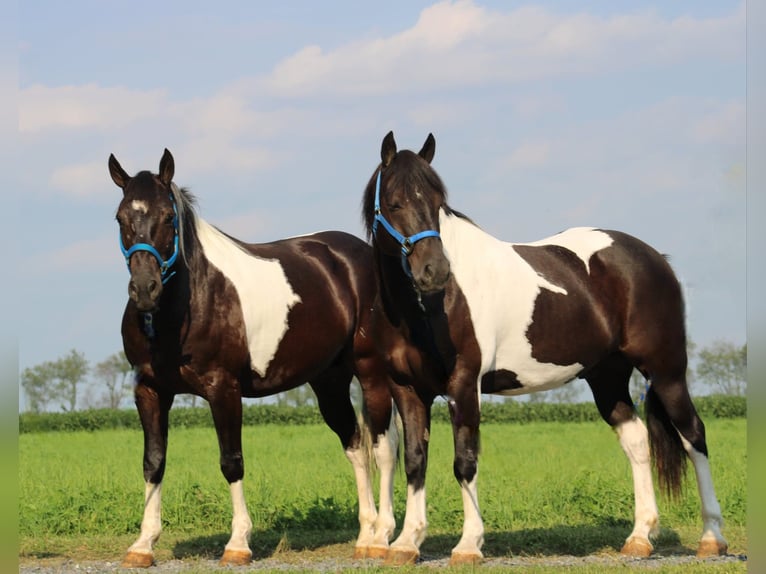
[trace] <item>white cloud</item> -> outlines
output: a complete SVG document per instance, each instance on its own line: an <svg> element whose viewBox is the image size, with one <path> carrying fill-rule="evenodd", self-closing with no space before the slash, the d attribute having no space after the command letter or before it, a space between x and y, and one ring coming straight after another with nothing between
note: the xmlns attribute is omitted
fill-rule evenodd
<svg viewBox="0 0 766 574"><path fill-rule="evenodd" d="M106 168L106 161L69 165L54 169L49 181L52 188L61 191L69 195L77 197L85 197L97 193L102 193L108 182L105 178Z"/></svg>
<svg viewBox="0 0 766 574"><path fill-rule="evenodd" d="M512 151L507 160L507 167L514 169L521 168L536 168L544 166L549 159L550 151L550 145L544 141L531 141L520 145Z"/></svg>
<svg viewBox="0 0 766 574"><path fill-rule="evenodd" d="M167 101L167 93L163 90L140 91L119 87L103 87L93 84L74 86L50 87L37 84L21 90L19 101L19 129L22 134L35 134L48 129L86 129L111 130L129 125L139 120L157 115Z"/></svg>
<svg viewBox="0 0 766 574"><path fill-rule="evenodd" d="M48 275L51 271L73 273L84 271L98 271L106 273L115 269L124 264L119 256L116 224L114 235L82 240L71 243L26 259L21 266L23 272Z"/></svg>
<svg viewBox="0 0 766 574"><path fill-rule="evenodd" d="M350 43L328 52L316 45L308 46L276 65L272 73L262 84L275 94L286 98L324 95L349 96L374 94L379 95L473 85L498 85L544 78L598 73L640 65L663 66L688 59L741 60L744 53L744 3L732 15L708 19L680 18L667 21L650 12L603 17L586 14L558 14L540 7L524 7L507 12L493 11L466 0L444 1L423 10L412 28L388 37Z"/></svg>

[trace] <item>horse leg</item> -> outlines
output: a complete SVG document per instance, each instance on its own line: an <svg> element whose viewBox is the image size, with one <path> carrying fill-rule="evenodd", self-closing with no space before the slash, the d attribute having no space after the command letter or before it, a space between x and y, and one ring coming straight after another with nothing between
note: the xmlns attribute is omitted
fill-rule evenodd
<svg viewBox="0 0 766 574"><path fill-rule="evenodd" d="M173 401L173 396L160 395L152 388L139 381L135 390L135 399L144 434L143 472L145 481L145 503L139 538L129 548L122 562L122 568L150 567L154 562L153 548L161 533L161 487L165 469L168 431L168 414Z"/></svg>
<svg viewBox="0 0 766 574"><path fill-rule="evenodd" d="M426 536L427 530L425 481L430 435L430 409L433 398L425 400L416 394L412 387L393 385L392 389L397 407L401 415L405 441L405 471L407 479L407 498L404 523L400 533L387 552L385 565L402 565L415 563L420 555L419 548Z"/></svg>
<svg viewBox="0 0 766 574"><path fill-rule="evenodd" d="M316 395L320 411L326 423L339 438L347 458L351 463L355 476L359 505L358 516L360 531L355 544L354 558L363 558L368 556L368 548L372 545L375 538L375 526L378 518L371 481L369 458L363 444L362 435L358 425L355 411L351 402L349 388L353 373L343 360L337 364L313 379L310 384Z"/></svg>
<svg viewBox="0 0 766 574"><path fill-rule="evenodd" d="M244 465L241 442L242 408L241 397L236 390L238 387L230 381L219 381L210 386L218 391L208 398L219 444L220 456L220 466L222 473L229 484L233 511L231 536L225 547L223 555L220 561L220 565L245 565L251 562L252 556L249 541L252 530L252 522L246 504L243 487Z"/></svg>
<svg viewBox="0 0 766 574"><path fill-rule="evenodd" d="M659 517L652 479L650 451L646 426L637 415L629 391L629 381L633 366L624 356L616 354L607 358L585 377L591 387L596 405L602 418L615 429L621 446L631 465L633 479L635 512L633 529L622 548L621 553L628 556L649 557L654 549L650 539L659 534Z"/></svg>
<svg viewBox="0 0 766 574"><path fill-rule="evenodd" d="M704 425L698 415L689 395L684 375L665 379L659 376L652 379L652 385L647 395L647 415L652 433L652 446L657 457L668 459L667 453L675 448L676 441L673 435L677 433L683 450L692 462L694 467L701 504L701 511L703 522L703 531L697 551L698 557L707 557L727 554L728 544L721 532L723 520L720 506L715 493L709 464ZM658 461L658 471L674 463ZM671 490L675 486L672 482L669 486ZM680 477L677 481L680 489Z"/></svg>
<svg viewBox="0 0 766 574"><path fill-rule="evenodd" d="M362 409L363 419L367 432L364 433L364 458L354 450L352 462L356 468L363 460L368 463L373 455L380 473L379 508L376 516L374 500L370 499L371 507L363 508L362 500L367 494L360 491L360 506L359 510L360 534L355 547L354 558L385 558L395 527L395 520L393 512L393 482L397 459L397 451L399 439L396 423L396 413L394 409L387 376L381 374L385 367L374 358L358 358L356 362L357 374L362 391L363 401ZM371 486L368 492L372 495Z"/></svg>
<svg viewBox="0 0 766 574"><path fill-rule="evenodd" d="M448 403L453 430L454 446L454 459L453 466L454 474L461 488L464 514L464 521L461 539L451 553L450 565L481 562L483 556L481 550L484 540L484 529L479 507L477 490L479 442L479 398L476 385L454 384L460 390Z"/></svg>

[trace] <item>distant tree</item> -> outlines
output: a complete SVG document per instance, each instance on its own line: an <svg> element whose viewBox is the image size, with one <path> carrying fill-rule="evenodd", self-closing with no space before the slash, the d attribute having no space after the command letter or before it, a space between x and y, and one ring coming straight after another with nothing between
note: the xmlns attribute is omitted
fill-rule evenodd
<svg viewBox="0 0 766 574"><path fill-rule="evenodd" d="M184 406L193 408L197 406L198 399L201 399L197 395L191 394L179 394L175 396L174 403L175 406Z"/></svg>
<svg viewBox="0 0 766 574"><path fill-rule="evenodd" d="M730 342L719 340L701 350L698 355L698 362L696 371L699 379L715 389L725 394L730 395L744 396L746 391L747 371L747 345L738 346Z"/></svg>
<svg viewBox="0 0 766 574"><path fill-rule="evenodd" d="M48 361L25 370L22 374L22 387L26 393L29 409L35 412L40 412L46 409L51 404L57 405L64 410L72 411L77 407L78 389L84 381L89 369L88 363L83 354L73 349L69 354L54 361Z"/></svg>
<svg viewBox="0 0 766 574"><path fill-rule="evenodd" d="M51 393L50 382L53 378L53 372L52 363L49 361L24 370L21 377L21 384L26 396L26 401L28 410L37 413L44 411L50 402L55 398Z"/></svg>
<svg viewBox="0 0 766 574"><path fill-rule="evenodd" d="M53 362L53 373L54 377L52 382L58 399L60 400L62 409L67 411L71 411L75 410L77 403L77 394L78 388L84 380L89 370L88 362L85 358L84 354L72 349L69 354Z"/></svg>
<svg viewBox="0 0 766 574"><path fill-rule="evenodd" d="M93 373L96 380L96 384L99 389L103 389L103 393L98 397L98 405L114 409L119 408L120 404L130 391L133 378L133 370L123 351L119 351L98 364L94 368Z"/></svg>
<svg viewBox="0 0 766 574"><path fill-rule="evenodd" d="M291 406L295 407L304 406L316 406L316 398L310 386L306 384L307 385L302 385L281 393L277 394L277 405L282 406Z"/></svg>

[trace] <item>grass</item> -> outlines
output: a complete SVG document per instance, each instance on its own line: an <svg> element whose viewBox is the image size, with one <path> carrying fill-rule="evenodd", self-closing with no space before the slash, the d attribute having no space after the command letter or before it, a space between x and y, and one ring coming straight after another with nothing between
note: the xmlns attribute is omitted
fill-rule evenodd
<svg viewBox="0 0 766 574"><path fill-rule="evenodd" d="M612 432L601 423L537 423L529 425L487 424L482 427L479 493L486 530L484 552L486 557L615 555L632 527L633 497L630 467ZM139 431L113 431L27 434L19 436L19 555L22 560L118 560L138 534L143 503L142 439ZM255 527L251 542L255 559L321 560L323 556L350 556L357 527L357 505L352 472L335 436L322 425L296 427L269 425L243 428L246 496ZM157 561L180 559L191 561L219 557L230 533L231 501L218 465L217 439L211 428L171 429L167 468L163 489L163 535L157 546ZM733 554L747 554L746 511L746 421L742 419L706 420L714 480L726 523L725 530ZM452 473L452 441L449 426L434 423L427 480L429 535L422 547L423 556L446 557L458 539L462 521L460 494ZM657 545L657 554L692 555L702 526L692 471L683 497L676 501L659 498L662 532ZM402 524L406 486L401 469L396 478L395 502L398 526ZM741 571L738 564L727 563L722 571Z"/></svg>

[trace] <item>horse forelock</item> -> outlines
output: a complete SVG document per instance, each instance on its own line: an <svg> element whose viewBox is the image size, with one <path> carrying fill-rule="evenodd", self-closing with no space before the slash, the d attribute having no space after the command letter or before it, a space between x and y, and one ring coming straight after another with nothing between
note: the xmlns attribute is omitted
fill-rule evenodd
<svg viewBox="0 0 766 574"><path fill-rule="evenodd" d="M447 203L447 190L441 179L435 170L417 154L409 150L401 150L388 167L382 168L380 164L374 172L365 189L363 200L363 219L365 224L368 240L372 238L372 229L374 218L374 201L377 173L383 168L383 173L387 180L387 185L414 187L422 191L438 194L442 208L448 213L452 213L467 219L464 215L451 209Z"/></svg>

